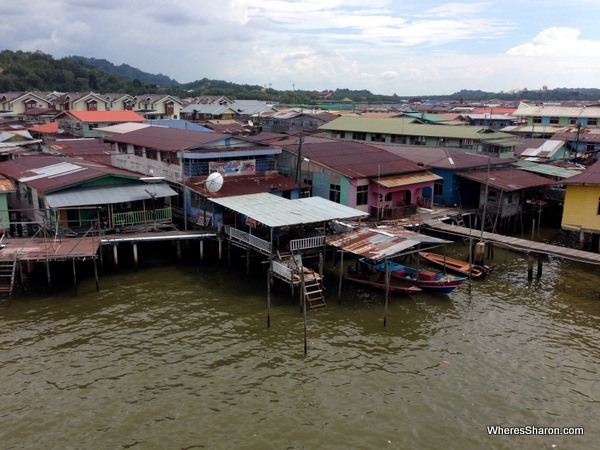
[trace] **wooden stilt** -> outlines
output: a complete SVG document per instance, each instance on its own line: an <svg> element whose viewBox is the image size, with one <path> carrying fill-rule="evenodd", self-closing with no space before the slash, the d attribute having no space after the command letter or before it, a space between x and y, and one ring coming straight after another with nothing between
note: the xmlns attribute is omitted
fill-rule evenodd
<svg viewBox="0 0 600 450"><path fill-rule="evenodd" d="M98 276L97 263L96 258L93 258L94 271L96 286L96 290L99 291L99 281Z"/></svg>
<svg viewBox="0 0 600 450"><path fill-rule="evenodd" d="M202 238L200 241L199 247L200 245L200 260L203 261L204 259L204 241Z"/></svg>
<svg viewBox="0 0 600 450"><path fill-rule="evenodd" d="M539 254L537 258L537 278L539 278L543 275L542 274L543 256L544 255Z"/></svg>
<svg viewBox="0 0 600 450"><path fill-rule="evenodd" d="M267 328L270 328L271 302L271 270L270 266L267 272Z"/></svg>
<svg viewBox="0 0 600 450"><path fill-rule="evenodd" d="M304 271L303 266L300 267L301 273L301 295L303 300L302 302L303 318L304 344L304 355L307 356L307 312L306 301L304 293L304 286L305 282L304 277Z"/></svg>
<svg viewBox="0 0 600 450"><path fill-rule="evenodd" d="M113 258L114 262L115 270L118 270L118 251L117 244L113 244Z"/></svg>
<svg viewBox="0 0 600 450"><path fill-rule="evenodd" d="M341 258L340 265L339 288L338 289L338 304L342 303L341 302L342 284L342 282L344 274L344 250L343 245L342 243L341 253L340 260Z"/></svg>
<svg viewBox="0 0 600 450"><path fill-rule="evenodd" d="M386 258L384 268L385 266L385 302L384 315L383 326L386 327L387 321L387 315L389 299L390 275L391 276L389 269L388 262Z"/></svg>
<svg viewBox="0 0 600 450"><path fill-rule="evenodd" d="M51 276L50 267L50 263L47 259L46 264L47 278L49 288L51 285Z"/></svg>
<svg viewBox="0 0 600 450"><path fill-rule="evenodd" d="M134 242L132 245L133 249L133 253L134 265L136 272L138 268L138 258L137 243Z"/></svg>
<svg viewBox="0 0 600 450"><path fill-rule="evenodd" d="M176 242L176 249L178 261L182 259L182 247L181 242L182 241L178 240Z"/></svg>
<svg viewBox="0 0 600 450"><path fill-rule="evenodd" d="M530 282L533 278L533 256L530 254L528 254L528 279Z"/></svg>
<svg viewBox="0 0 600 450"><path fill-rule="evenodd" d="M77 285L76 266L76 262L74 258L72 261L73 274L73 278L75 294L77 294Z"/></svg>

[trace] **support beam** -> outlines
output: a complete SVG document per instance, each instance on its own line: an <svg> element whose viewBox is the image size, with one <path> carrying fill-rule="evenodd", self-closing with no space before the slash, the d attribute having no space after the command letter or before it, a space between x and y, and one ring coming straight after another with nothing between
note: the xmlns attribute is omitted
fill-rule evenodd
<svg viewBox="0 0 600 450"><path fill-rule="evenodd" d="M537 278L540 278L542 275L543 255L542 254L538 254L537 259Z"/></svg>
<svg viewBox="0 0 600 450"><path fill-rule="evenodd" d="M528 281L531 281L533 278L533 259L534 259L532 254L528 254L527 259L528 257Z"/></svg>

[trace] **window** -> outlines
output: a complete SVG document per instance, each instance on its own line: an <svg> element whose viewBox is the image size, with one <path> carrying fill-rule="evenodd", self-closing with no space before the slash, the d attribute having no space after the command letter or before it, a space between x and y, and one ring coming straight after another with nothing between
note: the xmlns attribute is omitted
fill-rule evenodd
<svg viewBox="0 0 600 450"><path fill-rule="evenodd" d="M157 160L157 151L154 149L146 149L146 158L148 159Z"/></svg>
<svg viewBox="0 0 600 450"><path fill-rule="evenodd" d="M367 205L368 203L368 185L365 185L361 186L357 186L356 203L357 206L363 205Z"/></svg>
<svg viewBox="0 0 600 450"><path fill-rule="evenodd" d="M597 118L588 118L587 123L588 126L597 126Z"/></svg>
<svg viewBox="0 0 600 450"><path fill-rule="evenodd" d="M330 184L330 187L329 200L338 203L340 203L341 197L341 189L340 185Z"/></svg>
<svg viewBox="0 0 600 450"><path fill-rule="evenodd" d="M443 137L439 137L441 138L438 138L438 146L444 147L447 146L447 138Z"/></svg>
<svg viewBox="0 0 600 450"><path fill-rule="evenodd" d="M141 157L142 155L142 147L137 145L134 145L134 155L137 156Z"/></svg>
<svg viewBox="0 0 600 450"><path fill-rule="evenodd" d="M542 120L541 116L534 116L532 120L533 124L541 124L542 122Z"/></svg>
<svg viewBox="0 0 600 450"><path fill-rule="evenodd" d="M383 134L377 133L372 133L371 136L371 141L376 142L385 142L385 137Z"/></svg>
<svg viewBox="0 0 600 450"><path fill-rule="evenodd" d="M172 152L168 151L161 151L160 154L160 158L161 162L168 164L171 164L172 162Z"/></svg>
<svg viewBox="0 0 600 450"><path fill-rule="evenodd" d="M392 135L391 138L391 142L393 143L406 144L407 142L407 140L405 136L396 135Z"/></svg>
<svg viewBox="0 0 600 450"><path fill-rule="evenodd" d="M571 117L568 119L569 125L577 125L578 121L578 118L574 117Z"/></svg>
<svg viewBox="0 0 600 450"><path fill-rule="evenodd" d="M45 205L44 200L42 197L38 197L38 209L43 210L45 209Z"/></svg>
<svg viewBox="0 0 600 450"><path fill-rule="evenodd" d="M550 117L549 122L550 124L554 125L559 124L559 117L553 116L554 117Z"/></svg>
<svg viewBox="0 0 600 450"><path fill-rule="evenodd" d="M461 147L470 148L472 147L474 142L473 139L461 139L460 144Z"/></svg>
<svg viewBox="0 0 600 450"><path fill-rule="evenodd" d="M121 153L126 154L127 152L127 144L123 143L118 143L118 152Z"/></svg>
<svg viewBox="0 0 600 450"><path fill-rule="evenodd" d="M392 200L392 194L393 193L389 192L387 194L386 192L385 199L383 199L387 202L391 202Z"/></svg>
<svg viewBox="0 0 600 450"><path fill-rule="evenodd" d="M352 137L353 140L361 140L365 141L366 139L366 133L364 132L353 132Z"/></svg>
<svg viewBox="0 0 600 450"><path fill-rule="evenodd" d="M87 110L90 111L97 111L97 102L93 100L89 102L88 102L87 106Z"/></svg>
<svg viewBox="0 0 600 450"><path fill-rule="evenodd" d="M443 180L435 180L434 185L434 196L443 196L444 192L443 191Z"/></svg>

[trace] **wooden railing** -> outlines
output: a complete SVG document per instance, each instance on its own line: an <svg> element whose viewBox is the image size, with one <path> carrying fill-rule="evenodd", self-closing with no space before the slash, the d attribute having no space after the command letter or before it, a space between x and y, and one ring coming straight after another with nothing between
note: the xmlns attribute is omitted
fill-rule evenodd
<svg viewBox="0 0 600 450"><path fill-rule="evenodd" d="M323 247L324 243L325 236L317 236L313 237L291 240L290 243L290 248L291 252L305 249Z"/></svg>
<svg viewBox="0 0 600 450"><path fill-rule="evenodd" d="M229 226L225 227L226 232L231 238L243 243L247 244L265 253L270 254L271 252L271 244L264 240L245 232Z"/></svg>
<svg viewBox="0 0 600 450"><path fill-rule="evenodd" d="M380 220L392 220L405 218L417 213L417 205L406 205L408 206L392 207L386 207L382 208L374 207L371 208L371 216L372 216Z"/></svg>
<svg viewBox="0 0 600 450"><path fill-rule="evenodd" d="M171 221L172 217L171 212L171 208L163 208L165 209L160 209L148 211L133 211L122 213L114 213L112 217L113 219L113 223L115 227L129 225L134 225L152 223L158 221L162 222L167 221Z"/></svg>
<svg viewBox="0 0 600 450"><path fill-rule="evenodd" d="M292 270L288 266L277 261L273 260L272 263L272 268L274 273L278 275L283 279L288 281L292 280L292 274L293 274Z"/></svg>

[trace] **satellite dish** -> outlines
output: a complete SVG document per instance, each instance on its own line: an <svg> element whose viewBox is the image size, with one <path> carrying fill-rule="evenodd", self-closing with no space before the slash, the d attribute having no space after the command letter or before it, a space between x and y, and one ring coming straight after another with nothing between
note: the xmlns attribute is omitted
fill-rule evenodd
<svg viewBox="0 0 600 450"><path fill-rule="evenodd" d="M209 175L207 179L205 184L206 188L209 192L216 192L220 190L223 184L223 176L218 172L213 172L213 173Z"/></svg>

